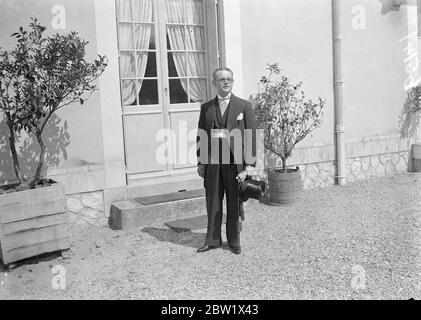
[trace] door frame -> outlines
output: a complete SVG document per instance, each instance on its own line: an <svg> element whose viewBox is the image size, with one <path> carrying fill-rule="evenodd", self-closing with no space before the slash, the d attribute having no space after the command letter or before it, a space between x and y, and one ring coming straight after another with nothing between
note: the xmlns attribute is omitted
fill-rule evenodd
<svg viewBox="0 0 421 320"><path fill-rule="evenodd" d="M165 11L165 0L154 1L155 19L154 25L156 46L156 55L158 90L158 105L124 106L121 99L123 133L124 141L124 149L126 169L126 181L127 185L132 185L139 181L156 178L161 179L166 176L183 176L192 174L196 174L196 167L174 169L173 166L174 161L165 164L163 170L148 172L134 173L128 171L127 154L128 151L127 140L126 118L132 115L155 114L160 113L162 116L162 128L171 128L171 113L192 112L200 111L200 104L195 105L189 104L183 105L172 108L170 104L168 83L168 68L166 38ZM205 42L207 51L206 60L206 71L208 75L206 100L217 94L211 83L211 69L221 66L222 55L221 54L221 47L220 4L218 0L203 0L204 8ZM167 147L173 147L175 142L167 138ZM119 78L119 85L121 86L120 76ZM119 61L120 59L120 50L119 52Z"/></svg>

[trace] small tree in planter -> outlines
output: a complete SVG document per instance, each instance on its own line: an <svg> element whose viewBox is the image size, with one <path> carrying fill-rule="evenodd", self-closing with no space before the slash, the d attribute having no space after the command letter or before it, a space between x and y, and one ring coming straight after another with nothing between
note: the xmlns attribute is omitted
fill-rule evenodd
<svg viewBox="0 0 421 320"><path fill-rule="evenodd" d="M319 98L317 103L310 100L306 100L304 93L301 88L302 83L292 84L288 78L279 74L281 73L278 64L268 64L266 69L270 75L261 77L259 87L259 91L254 100L258 128L264 130L265 137L264 140L265 148L281 159L282 163L282 168L277 168L269 171L269 186L271 203L287 203L296 200L301 192L302 188L299 166L294 169L288 168L287 164L287 160L291 155L295 145L301 141L312 131L320 126L323 109L325 101Z"/></svg>
<svg viewBox="0 0 421 320"><path fill-rule="evenodd" d="M407 96L403 107L401 113L399 121L401 128L401 135L406 138L414 137L415 140L411 148L411 157L412 162L410 167L410 171L421 172L421 132L419 128L421 113L420 114L421 108L421 85L416 86L412 87L407 91Z"/></svg>
<svg viewBox="0 0 421 320"><path fill-rule="evenodd" d="M49 222L50 215L65 211L64 193L61 186L43 177L43 169L47 150L43 138L43 130L53 114L57 111L76 102L83 104L96 88L95 81L104 71L106 66L106 56L100 56L92 63L85 62L85 49L88 42L80 38L76 32L71 32L67 34L56 34L46 37L44 33L46 28L39 23L36 18L32 18L29 31L20 27L18 32L11 35L17 39L16 47L9 52L0 50L0 109L4 114L9 133L10 150L14 169L18 183L12 187L18 192L12 193L9 185L7 194L0 195L0 238L2 259L5 263L30 256L34 253L30 250L21 250L14 255L9 254L5 257L6 250L13 251L8 244L6 235L16 236L16 230L20 232L22 240L12 242L21 244L34 245L24 239L25 233L21 231L35 224L19 223L23 226L16 225L8 234L4 224L24 220L30 222L29 218L45 217L44 225L50 225L54 219ZM35 136L40 148L37 167L33 176L25 177L20 169L19 157L16 146L16 137L22 130ZM49 236L40 233L39 238L44 241L51 240ZM61 249L51 245L44 248L49 251ZM42 193L41 189L45 189L46 195L31 195L30 192ZM39 185L51 185L52 190L48 192L49 187L36 189ZM12 209L9 198L17 203L17 207ZM59 205L52 202L55 194L59 199ZM42 253L43 249L38 247L36 254ZM28 198L32 203L24 203ZM50 232L57 234L57 229Z"/></svg>

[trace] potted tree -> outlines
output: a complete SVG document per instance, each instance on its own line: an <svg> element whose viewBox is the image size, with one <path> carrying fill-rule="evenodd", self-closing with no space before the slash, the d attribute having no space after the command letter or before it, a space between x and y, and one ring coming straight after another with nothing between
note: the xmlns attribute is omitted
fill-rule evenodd
<svg viewBox="0 0 421 320"><path fill-rule="evenodd" d="M294 146L305 138L311 131L320 126L323 108L326 102L319 98L317 103L310 100L306 100L304 93L301 88L302 83L294 84L286 77L282 75L278 64L267 64L268 75L262 77L260 81L258 94L254 97L255 110L258 128L264 130L264 144L266 149L282 160L282 168L270 168L268 174L268 180L270 203L276 205L296 201L300 196L302 192L302 186L301 175L299 167L291 168L287 167L287 159L291 156Z"/></svg>
<svg viewBox="0 0 421 320"><path fill-rule="evenodd" d="M5 264L40 254L69 248L68 217L63 186L45 177L46 142L43 134L45 127L55 112L76 102L83 104L96 88L95 80L104 72L106 65L106 56L100 56L91 63L85 61L85 48L88 42L80 38L76 32L65 34L44 35L46 28L40 24L36 18L32 18L28 31L20 27L18 32L11 35L17 39L17 45L10 51L0 51L0 109L8 129L10 153L13 160L13 167L17 182L0 188L0 258ZM25 175L21 169L18 150L19 136L23 132L35 138L39 146L36 169L29 176ZM49 137L54 141L54 137Z"/></svg>
<svg viewBox="0 0 421 320"><path fill-rule="evenodd" d="M407 138L412 137L416 138L411 147L410 156L410 166L409 171L416 172L421 172L421 133L419 127L421 113L420 115L421 107L420 103L421 97L421 86L417 85L408 89L406 99L399 120L401 128L401 132L402 136Z"/></svg>

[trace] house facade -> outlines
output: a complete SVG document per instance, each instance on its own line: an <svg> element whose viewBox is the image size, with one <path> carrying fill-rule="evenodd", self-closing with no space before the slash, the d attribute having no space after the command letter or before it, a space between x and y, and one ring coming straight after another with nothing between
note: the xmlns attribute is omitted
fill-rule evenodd
<svg viewBox="0 0 421 320"><path fill-rule="evenodd" d="M304 188L339 184L406 171L410 168L410 148L416 137L417 120L407 116L405 122L400 121L407 90L419 82L418 7L416 1L383 0L282 0L14 0L0 0L0 47L7 50L13 47L15 40L9 36L21 26L28 26L30 17L37 17L50 33L76 31L89 42L86 60L93 60L97 54L106 55L109 61L107 69L98 81L98 89L84 105L73 105L60 111L47 129L49 153L47 175L64 184L73 222L99 225L106 224L112 202L139 196L202 188L202 182L196 172L195 147L196 130L201 103L214 97L216 93L211 83L211 72L219 66L229 66L234 72L234 93L246 99L257 93L257 85L268 63L278 63L284 74L295 82L302 82L307 97L316 99L320 96L326 100L322 126L297 145L288 164L301 166ZM0 117L0 184L8 184L15 180L10 159L6 128ZM33 156L38 150L29 143L31 137L22 136L20 148L24 166L28 172L34 169ZM278 165L277 160L267 154L265 168Z"/></svg>

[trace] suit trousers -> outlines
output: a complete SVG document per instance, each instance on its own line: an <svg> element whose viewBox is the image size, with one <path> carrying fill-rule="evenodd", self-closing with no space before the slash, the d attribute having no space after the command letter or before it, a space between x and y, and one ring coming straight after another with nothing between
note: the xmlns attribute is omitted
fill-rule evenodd
<svg viewBox="0 0 421 320"><path fill-rule="evenodd" d="M240 228L238 196L238 183L236 179L237 173L237 166L234 164L208 164L205 179L206 199L208 223L207 230L206 245L211 246L218 246L222 244L221 231L223 216L223 204L224 192L226 196L227 210L226 233L228 245L232 247L240 245Z"/></svg>

